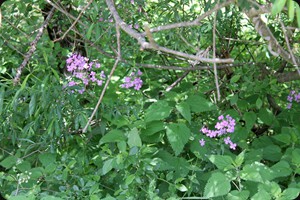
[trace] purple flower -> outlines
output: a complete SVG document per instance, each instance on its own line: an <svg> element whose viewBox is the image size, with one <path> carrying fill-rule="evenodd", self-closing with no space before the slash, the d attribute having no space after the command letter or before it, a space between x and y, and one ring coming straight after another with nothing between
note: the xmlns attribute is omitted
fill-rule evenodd
<svg viewBox="0 0 300 200"><path fill-rule="evenodd" d="M203 139L199 140L200 146L204 146L205 144L205 140L202 138Z"/></svg>
<svg viewBox="0 0 300 200"><path fill-rule="evenodd" d="M231 142L231 140L229 136L225 138L224 139L224 143L226 144L230 144Z"/></svg>
<svg viewBox="0 0 300 200"><path fill-rule="evenodd" d="M68 84L69 87L75 86L77 83L74 81L70 81Z"/></svg>
<svg viewBox="0 0 300 200"><path fill-rule="evenodd" d="M95 66L95 68L100 68L101 67L100 63L96 63Z"/></svg>
<svg viewBox="0 0 300 200"><path fill-rule="evenodd" d="M88 85L88 81L89 82L87 78L85 78L82 80L84 85Z"/></svg>
<svg viewBox="0 0 300 200"><path fill-rule="evenodd" d="M78 93L83 94L85 90L83 87L81 90L78 90Z"/></svg>
<svg viewBox="0 0 300 200"><path fill-rule="evenodd" d="M97 80L97 84L98 86L102 86L103 82L102 80Z"/></svg>
<svg viewBox="0 0 300 200"><path fill-rule="evenodd" d="M215 128L217 130L210 130L204 126L202 127L200 131L204 133L206 136L211 138L220 137L223 135L234 132L235 126L236 125L235 121L232 117L228 115L225 117L222 115L221 114L218 118L219 122L216 123ZM228 145L231 149L235 149L237 145L231 141L231 140L229 136L224 138L224 143Z"/></svg>

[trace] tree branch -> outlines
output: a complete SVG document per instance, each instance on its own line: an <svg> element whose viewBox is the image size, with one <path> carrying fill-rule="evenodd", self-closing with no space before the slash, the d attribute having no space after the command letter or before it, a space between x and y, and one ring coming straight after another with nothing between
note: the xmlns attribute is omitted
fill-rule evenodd
<svg viewBox="0 0 300 200"><path fill-rule="evenodd" d="M20 77L24 68L25 67L32 56L35 50L36 50L36 46L41 37L43 33L43 31L47 26L54 13L55 9L53 6L49 13L47 17L42 25L39 29L36 37L31 44L30 50L27 53L22 63L17 70L16 76L15 77L13 81L15 86L16 85L19 83L20 79Z"/></svg>
<svg viewBox="0 0 300 200"><path fill-rule="evenodd" d="M182 52L173 50L168 48L157 45L154 46L150 44L152 43L147 42L144 35L131 28L122 20L117 11L114 5L113 0L106 0L106 3L108 7L116 22L121 28L124 31L129 35L137 40L141 47L141 49L151 49L170 54L192 60L196 60L209 63L229 63L233 62L233 59L221 59L217 58L213 59L210 58L200 57Z"/></svg>

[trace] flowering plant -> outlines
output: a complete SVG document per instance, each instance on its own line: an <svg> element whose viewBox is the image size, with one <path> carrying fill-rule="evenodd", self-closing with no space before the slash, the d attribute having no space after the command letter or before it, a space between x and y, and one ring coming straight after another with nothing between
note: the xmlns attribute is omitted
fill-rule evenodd
<svg viewBox="0 0 300 200"><path fill-rule="evenodd" d="M89 59L76 53L71 54L66 61L67 65L67 71L71 73L73 75L68 78L68 83L66 87L70 87L83 85L85 86L78 89L77 88L77 92L81 94L85 91L86 86L90 84L94 84L100 86L102 85L106 77L104 71L101 71L100 74L93 71L93 67L97 69L101 67L100 63L96 62L89 62ZM74 87L71 91L73 92L75 91Z"/></svg>
<svg viewBox="0 0 300 200"><path fill-rule="evenodd" d="M229 133L233 133L235 128L235 121L232 117L228 115L225 117L222 115L221 114L218 118L219 122L217 122L215 126L216 130L211 130L204 126L200 131L210 138L214 138L223 136ZM237 144L232 142L230 136L228 136L223 139L225 144L229 145L230 149L231 149L235 150L237 145ZM203 146L205 145L205 140L202 138L203 139L199 140L200 145Z"/></svg>

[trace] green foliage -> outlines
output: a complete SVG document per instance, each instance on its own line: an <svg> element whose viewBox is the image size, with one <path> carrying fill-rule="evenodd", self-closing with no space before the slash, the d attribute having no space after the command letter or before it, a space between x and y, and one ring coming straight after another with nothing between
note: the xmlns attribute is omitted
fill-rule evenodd
<svg viewBox="0 0 300 200"><path fill-rule="evenodd" d="M287 98L291 90L299 90L299 77L293 74L295 65L280 56L276 57L269 53L268 41L261 37L264 33L254 30L262 24L252 24L245 13L257 11L259 5L269 6L265 1L236 1L214 13L209 11L218 5L216 1L165 0L157 1L152 0L114 1L119 14L126 24L143 35L144 24L154 27L195 20L199 16L207 16L195 26L186 25L179 28L151 32L157 45L195 56L201 50L208 50L207 58L212 58L213 22L216 16L216 58L234 58L233 66L217 63L218 87L221 97L219 101L213 70L213 64L195 61L153 49L141 49L136 39L122 31L120 37L121 57L100 105L86 133L82 131L90 118L104 86L86 85L84 94L73 92L68 83L71 74L66 69L66 60L71 53L80 53L91 61L99 62L103 71L108 75L115 62L117 46L115 23L105 1L93 1L88 9L80 14L87 2L76 0L62 0L49 23L49 30L45 30L21 75L19 84L14 84L13 80L49 10L51 6L40 0L6 1L1 7L3 18L0 37L0 195L12 200L35 199L49 200L70 199L112 200L117 199L227 199L231 200L262 199L288 200L298 198L300 191L300 104L294 100L291 109L287 109ZM272 6L263 11L263 19L276 41L285 51L286 57L293 55L297 61L300 55L299 32L295 27L300 24L300 7L291 0L274 0ZM235 131L227 134L238 147L233 151L224 143L223 136L210 138L200 131L204 126L213 131L220 115L230 115L235 121ZM142 71L143 87L139 90L122 88L123 80L138 69ZM173 67L191 68L187 71L178 70ZM287 36L282 28L281 21L287 28ZM201 146L199 140L205 140L205 145ZM68 30L79 15L78 21ZM292 78L286 81L279 78ZM202 70L193 70L198 66ZM290 43L286 44L286 36Z"/></svg>

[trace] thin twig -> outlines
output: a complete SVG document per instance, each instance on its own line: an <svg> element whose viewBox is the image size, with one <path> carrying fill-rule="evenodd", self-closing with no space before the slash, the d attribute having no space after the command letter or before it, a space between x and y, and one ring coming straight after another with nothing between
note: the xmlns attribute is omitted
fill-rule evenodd
<svg viewBox="0 0 300 200"><path fill-rule="evenodd" d="M63 40L70 30L72 30L76 24L79 20L81 16L82 16L85 11L90 5L93 1L94 0L90 0L87 4L81 11L78 16L66 32L65 32L61 38L57 39L58 40Z"/></svg>
<svg viewBox="0 0 300 200"><path fill-rule="evenodd" d="M213 31L213 59L215 59L216 55L216 23L217 13L216 11L214 16ZM216 63L213 63L214 67L214 71L215 83L217 91L217 100L220 101L220 90L218 80L217 67Z"/></svg>
<svg viewBox="0 0 300 200"><path fill-rule="evenodd" d="M292 61L294 65L297 70L297 71L300 76L300 71L298 65L298 64L295 58L295 55L294 55L290 45L288 37L286 31L287 33L287 31L282 21L280 19L280 23L283 30L284 35L286 42L287 48L288 46L288 50L292 59Z"/></svg>
<svg viewBox="0 0 300 200"><path fill-rule="evenodd" d="M27 53L22 63L17 70L16 75L13 81L15 86L17 84L18 84L20 80L20 77L24 68L25 67L32 56L35 50L36 50L36 46L43 33L43 31L47 26L54 13L55 9L53 6L49 13L47 17L42 25L39 29L36 37L31 44L30 50Z"/></svg>
<svg viewBox="0 0 300 200"><path fill-rule="evenodd" d="M93 111L93 112L84 128L83 128L82 132L85 133L86 133L88 127L96 113L101 103L105 93L109 84L113 74L116 69L117 66L121 58L121 53L120 36L120 29L117 23L116 22L116 27L117 45L118 50L117 54L117 58L111 71L106 82L98 100L98 101Z"/></svg>
<svg viewBox="0 0 300 200"><path fill-rule="evenodd" d="M108 7L116 22L121 28L123 30L129 35L134 38L138 41L141 47L141 49L151 49L170 54L178 56L184 58L192 60L196 60L209 63L229 63L233 62L233 59L221 59L217 58L213 59L209 58L201 57L194 55L188 54L183 52L177 51L164 47L157 45L154 46L147 42L145 36L142 34L131 28L122 20L117 11L114 5L114 4L113 0L106 0L106 3Z"/></svg>

